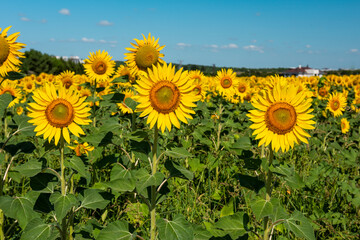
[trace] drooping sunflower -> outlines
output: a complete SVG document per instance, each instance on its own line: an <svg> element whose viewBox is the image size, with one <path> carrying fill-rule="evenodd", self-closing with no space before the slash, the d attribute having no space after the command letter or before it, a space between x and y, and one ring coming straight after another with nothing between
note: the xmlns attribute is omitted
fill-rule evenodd
<svg viewBox="0 0 360 240"><path fill-rule="evenodd" d="M113 78L123 77L123 76L127 77L128 81L129 82L123 83L116 83L120 86L126 87L130 87L131 85L131 84L135 83L136 79L136 76L131 72L129 67L126 65L120 65L116 71L114 76Z"/></svg>
<svg viewBox="0 0 360 240"><path fill-rule="evenodd" d="M107 52L103 50L102 53L99 49L96 53L90 53L89 59L85 59L84 68L85 68L85 72L91 81L97 80L101 81L106 80L114 73L115 63L115 61L111 60L112 58Z"/></svg>
<svg viewBox="0 0 360 240"><path fill-rule="evenodd" d="M276 152L281 148L283 152L288 151L289 149L294 147L294 143L300 144L302 142L308 143L307 137L311 136L303 129L314 129L315 122L311 120L314 116L310 113L314 110L310 108L312 100L311 98L307 98L303 91L298 93L298 87L292 84L289 84L284 87L280 82L275 84L273 89L268 89L264 97L258 95L256 99L253 100L252 104L255 110L250 110L247 115L253 123L249 128L254 129L253 135L257 135L255 139L260 139L259 146L265 144L265 147L271 143L271 148Z"/></svg>
<svg viewBox="0 0 360 240"><path fill-rule="evenodd" d="M134 92L132 90L128 89L124 91L122 91L122 95L123 94L125 95L122 102L121 103L117 103L118 108L119 108L122 113L127 114L133 113L133 111L130 107L126 105L125 100L128 98L132 98L134 96Z"/></svg>
<svg viewBox="0 0 360 240"><path fill-rule="evenodd" d="M199 98L192 92L192 85L190 81L188 81L188 72L181 69L175 73L175 67L170 63L168 66L165 62L162 66L159 62L156 66L154 65L152 70L148 68L148 74L141 76L136 85L135 88L138 94L134 100L140 103L137 105L136 112L141 112L140 117L148 116L147 119L147 124L150 124L150 128L153 128L157 123L157 128L164 132L166 128L171 132L172 125L180 129L180 121L187 123L187 119L192 119L191 114L195 113L191 108L197 106L193 103Z"/></svg>
<svg viewBox="0 0 360 240"><path fill-rule="evenodd" d="M332 94L330 94L327 105L326 109L330 111L334 116L334 117L341 116L345 110L346 104L347 106L346 97L340 92L335 92Z"/></svg>
<svg viewBox="0 0 360 240"><path fill-rule="evenodd" d="M1 83L0 88L0 95L5 94L9 94L13 96L15 98L9 103L8 108L14 107L13 106L16 104L18 104L23 96L21 93L20 89L18 89L17 84L15 81L7 80L5 80Z"/></svg>
<svg viewBox="0 0 360 240"><path fill-rule="evenodd" d="M0 76L5 76L8 72L13 71L18 71L18 67L17 66L21 64L21 61L17 58L21 58L25 57L23 53L18 51L21 49L25 47L26 45L22 43L15 42L19 36L19 32L11 34L10 36L7 36L7 32L12 27L10 26L6 28L1 32L2 29L0 27Z"/></svg>
<svg viewBox="0 0 360 240"><path fill-rule="evenodd" d="M73 149L75 152L76 156L80 156L79 157L83 155L84 154L86 154L88 157L88 152L94 150L94 147L92 146L88 146L90 145L86 142L82 143L80 143L76 140L74 140L74 144L75 142L76 146L68 146L68 148Z"/></svg>
<svg viewBox="0 0 360 240"><path fill-rule="evenodd" d="M30 117L29 123L36 125L35 131L37 136L40 135L44 135L44 139L48 139L49 143L54 137L55 141L56 146L62 136L70 145L70 136L69 131L79 138L79 134L85 134L81 127L78 125L87 125L92 121L87 117L91 116L89 112L91 109L85 101L86 97L80 97L78 93L72 90L68 90L62 85L58 85L57 88L51 82L43 87L38 89L34 92L32 97L35 102L29 103L27 109L29 112L28 116Z"/></svg>
<svg viewBox="0 0 360 240"><path fill-rule="evenodd" d="M236 91L235 88L235 83L236 73L231 69L225 70L227 69L222 69L217 72L217 76L215 78L216 85L216 89L219 93L220 95L225 96L225 95L229 97L234 95Z"/></svg>
<svg viewBox="0 0 360 240"><path fill-rule="evenodd" d="M155 40L155 37L149 34L147 39L142 33L144 40L133 39L136 41L136 44L132 43L130 44L135 48L125 48L131 53L125 53L126 64L130 67L132 75L138 75L142 71L146 71L154 65L158 63L164 64L164 61L160 58L164 57L164 54L159 52L165 47L165 45L161 46L157 43L159 39Z"/></svg>
<svg viewBox="0 0 360 240"><path fill-rule="evenodd" d="M350 126L349 122L346 118L342 118L341 121L341 130L343 134L344 132L344 134L348 132L350 130Z"/></svg>

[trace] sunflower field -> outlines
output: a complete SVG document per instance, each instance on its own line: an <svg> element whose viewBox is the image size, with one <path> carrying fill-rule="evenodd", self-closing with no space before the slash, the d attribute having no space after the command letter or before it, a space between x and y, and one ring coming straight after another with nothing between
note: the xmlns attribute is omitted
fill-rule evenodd
<svg viewBox="0 0 360 240"><path fill-rule="evenodd" d="M240 77L231 69L222 69L214 76L207 76L198 70L186 71L164 61L163 46L150 34L130 43L125 53L125 64L117 67L110 54L104 50L90 53L83 65L86 74L80 75L68 70L56 75L49 74L25 75L19 70L25 44L17 42L19 33L8 34L9 27L0 31L0 239L43 240L97 239L101 240L126 239L194 240L235 239L360 239L360 75L311 77L284 77L276 75L265 77Z"/></svg>

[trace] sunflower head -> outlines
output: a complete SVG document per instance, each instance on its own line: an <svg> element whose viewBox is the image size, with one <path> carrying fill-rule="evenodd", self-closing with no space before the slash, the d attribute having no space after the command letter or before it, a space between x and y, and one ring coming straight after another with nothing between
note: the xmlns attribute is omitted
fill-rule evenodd
<svg viewBox="0 0 360 240"><path fill-rule="evenodd" d="M85 68L85 72L91 80L101 80L99 81L107 80L114 72L115 65L115 61L111 60L112 58L107 52L103 50L102 53L99 49L96 53L90 53L89 59L85 59L84 68Z"/></svg>
<svg viewBox="0 0 360 240"><path fill-rule="evenodd" d="M18 59L25 57L23 53L18 51L26 46L24 45L26 44L16 42L17 39L19 35L19 33L15 33L9 36L7 34L8 30L12 27L10 26L9 26L1 32L2 29L0 27L0 76L5 76L8 72L13 71L19 71L18 67L21 63L22 62Z"/></svg>
<svg viewBox="0 0 360 240"><path fill-rule="evenodd" d="M35 132L39 135L44 135L44 139L48 139L50 143L53 137L55 141L56 146L62 136L69 144L70 142L70 138L69 131L79 138L79 134L85 134L79 125L87 125L92 121L88 119L90 109L85 101L85 97L80 97L78 93L67 89L62 85L55 86L54 84L50 83L34 91L32 98L35 102L29 104L28 108L29 112L28 116L30 117L29 123L36 125Z"/></svg>
<svg viewBox="0 0 360 240"><path fill-rule="evenodd" d="M166 46L161 46L157 43L159 39L155 40L155 37L149 33L147 39L143 34L143 40L134 39L137 44L131 43L134 48L125 48L131 53L125 53L126 64L130 67L132 75L138 75L140 71L145 71L145 72L153 66L159 63L165 63L161 58L165 55L159 52Z"/></svg>
<svg viewBox="0 0 360 240"><path fill-rule="evenodd" d="M188 79L188 72L181 69L175 73L175 67L170 63L168 66L165 62L162 66L158 63L152 70L148 68L148 74L142 75L135 86L135 88L138 93L135 99L139 104L136 109L137 112L141 112L140 117L148 115L147 122L152 129L155 124L163 133L167 127L170 132L173 124L176 128L180 128L180 121L187 123L187 119L192 119L191 114L195 113L191 108L197 106L193 103L199 99L192 91L192 83Z"/></svg>
<svg viewBox="0 0 360 240"><path fill-rule="evenodd" d="M341 116L345 110L345 108L347 104L346 98L343 93L339 92L334 92L334 93L330 95L328 101L326 109L330 111L334 116L334 117Z"/></svg>
<svg viewBox="0 0 360 240"><path fill-rule="evenodd" d="M227 69L222 69L217 72L217 76L215 78L216 86L216 90L223 96L227 95L228 97L234 95L236 91L234 82L236 77L236 73L231 69L225 70Z"/></svg>
<svg viewBox="0 0 360 240"><path fill-rule="evenodd" d="M282 151L286 151L293 147L295 143L299 144L301 142L309 143L306 138L311 136L303 129L314 129L315 122L311 120L314 116L309 114L314 110L310 109L312 99L307 97L307 95L302 91L298 93L298 87L290 83L284 87L279 80L272 89L267 89L265 92L265 96L257 95L252 104L256 110L250 110L248 116L253 123L249 128L254 129L253 135L257 135L255 139L260 139L259 146L265 144L265 147L271 143L272 150L278 151L281 147Z"/></svg>

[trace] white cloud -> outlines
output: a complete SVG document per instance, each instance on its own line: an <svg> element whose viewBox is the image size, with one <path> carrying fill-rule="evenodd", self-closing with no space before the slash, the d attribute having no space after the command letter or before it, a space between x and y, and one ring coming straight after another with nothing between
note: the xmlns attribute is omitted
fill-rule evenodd
<svg viewBox="0 0 360 240"><path fill-rule="evenodd" d="M186 47L191 47L191 44L183 43L178 43L176 44L179 48L184 49Z"/></svg>
<svg viewBox="0 0 360 240"><path fill-rule="evenodd" d="M106 20L103 20L99 22L98 25L105 26L109 26L113 25L113 23Z"/></svg>
<svg viewBox="0 0 360 240"><path fill-rule="evenodd" d="M350 49L350 52L355 53L359 52L358 51L358 49Z"/></svg>
<svg viewBox="0 0 360 240"><path fill-rule="evenodd" d="M108 41L108 43L113 44L117 44L119 42L115 41Z"/></svg>
<svg viewBox="0 0 360 240"><path fill-rule="evenodd" d="M25 17L21 17L21 21L30 21L30 19Z"/></svg>
<svg viewBox="0 0 360 240"><path fill-rule="evenodd" d="M50 38L51 43L52 42L55 42L56 41L55 38Z"/></svg>
<svg viewBox="0 0 360 240"><path fill-rule="evenodd" d="M307 44L306 47L307 48L311 48L311 45Z"/></svg>
<svg viewBox="0 0 360 240"><path fill-rule="evenodd" d="M107 43L107 41L105 40L99 40L99 43Z"/></svg>
<svg viewBox="0 0 360 240"><path fill-rule="evenodd" d="M59 9L59 13L63 15L70 15L70 13L69 9L64 8L60 10Z"/></svg>
<svg viewBox="0 0 360 240"><path fill-rule="evenodd" d="M249 46L244 46L243 49L250 51L256 51L260 53L264 53L263 48L258 46L252 45L247 45Z"/></svg>
<svg viewBox="0 0 360 240"><path fill-rule="evenodd" d="M42 18L41 23L47 23L47 19L43 19Z"/></svg>
<svg viewBox="0 0 360 240"><path fill-rule="evenodd" d="M80 40L83 42L95 42L95 39L92 38L88 38L84 37Z"/></svg>
<svg viewBox="0 0 360 240"><path fill-rule="evenodd" d="M239 48L237 44L231 43L230 44L221 46L221 48L232 49L234 49Z"/></svg>

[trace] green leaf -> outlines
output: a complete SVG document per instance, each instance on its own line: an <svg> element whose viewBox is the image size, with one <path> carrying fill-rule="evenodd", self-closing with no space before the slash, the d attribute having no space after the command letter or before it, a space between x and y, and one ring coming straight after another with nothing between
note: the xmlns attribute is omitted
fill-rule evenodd
<svg viewBox="0 0 360 240"><path fill-rule="evenodd" d="M18 127L18 131L21 132L22 135L27 136L35 136L35 131L34 133L35 126L32 124L28 122L31 118L26 115L22 114L23 115L15 115L13 118L14 122L16 123Z"/></svg>
<svg viewBox="0 0 360 240"><path fill-rule="evenodd" d="M9 94L3 94L1 95L0 96L0 116L3 117L4 112L6 108L7 108L9 104L13 99L11 95Z"/></svg>
<svg viewBox="0 0 360 240"><path fill-rule="evenodd" d="M109 224L109 225L102 230L100 232L96 239L97 240L131 240L135 239L135 235L134 237L133 234L129 232L128 227L128 223L122 220L118 220Z"/></svg>
<svg viewBox="0 0 360 240"><path fill-rule="evenodd" d="M4 212L7 216L18 220L19 224L22 229L24 229L28 223L32 219L40 216L40 214L34 211L33 208L38 194L33 192L28 192L25 196L21 197L16 197L12 198L8 196L1 196L0 199L0 207Z"/></svg>
<svg viewBox="0 0 360 240"><path fill-rule="evenodd" d="M126 106L127 106L133 110L134 112L136 108L136 106L140 103L138 103L132 99L130 98L126 98L125 101Z"/></svg>
<svg viewBox="0 0 360 240"><path fill-rule="evenodd" d="M194 178L193 173L185 168L186 167L181 166L178 164L168 159L167 159L164 165L165 165L165 167L170 173L170 177L177 177L186 179L191 180Z"/></svg>
<svg viewBox="0 0 360 240"><path fill-rule="evenodd" d="M55 188L58 183L58 179L54 174L50 173L38 173L38 174L30 178L30 187L35 191L37 191L43 193L53 193Z"/></svg>
<svg viewBox="0 0 360 240"><path fill-rule="evenodd" d="M113 180L127 178L133 178L133 175L131 171L127 169L124 169L121 165L117 164L112 168L110 175L110 180Z"/></svg>
<svg viewBox="0 0 360 240"><path fill-rule="evenodd" d="M192 157L192 153L191 155L185 148L179 148L175 147L175 148L170 149L172 150L167 150L165 151L165 155L170 156L168 157L179 158L183 158Z"/></svg>
<svg viewBox="0 0 360 240"><path fill-rule="evenodd" d="M273 212L273 206L271 202L264 199L259 199L255 201L251 203L250 202L250 206L255 215L255 216L258 221L264 217L266 216L270 216Z"/></svg>
<svg viewBox="0 0 360 240"><path fill-rule="evenodd" d="M130 192L134 190L135 188L135 183L134 179L126 178L120 178L107 182L103 182L100 184L108 188L111 188L113 191L122 193L123 192Z"/></svg>
<svg viewBox="0 0 360 240"><path fill-rule="evenodd" d="M99 193L99 190L93 189L86 189L84 192L84 197L81 202L81 207L83 207L87 209L92 209L94 210L99 209L103 209L107 206L110 201L109 200L105 200Z"/></svg>
<svg viewBox="0 0 360 240"><path fill-rule="evenodd" d="M233 215L234 213L234 209L233 198L231 198L231 199L228 204L227 204L224 206L223 207L221 210L220 215L221 218L229 215Z"/></svg>
<svg viewBox="0 0 360 240"><path fill-rule="evenodd" d="M80 176L85 178L88 184L90 181L91 175L88 169L85 165L81 158L74 156L72 159L65 161L65 167L71 168L72 169L76 171Z"/></svg>
<svg viewBox="0 0 360 240"><path fill-rule="evenodd" d="M221 218L220 219L219 221L212 225L208 223L206 224L205 225L208 231L213 234L214 237L223 237L227 235L228 234L230 235L232 239L236 239L246 234L247 233L246 226L248 221L248 217L245 213L240 212L235 213L235 214Z"/></svg>
<svg viewBox="0 0 360 240"><path fill-rule="evenodd" d="M160 185L165 177L163 173L159 172L155 173L155 175L152 175L148 173L145 169L139 169L141 170L137 171L136 176L137 181L136 182L136 188L138 193L140 193L148 187L151 186L156 186Z"/></svg>
<svg viewBox="0 0 360 240"><path fill-rule="evenodd" d="M284 226L290 231L294 233L296 237L301 238L303 238L311 240L315 240L315 237L313 228L311 224L307 218L300 212L299 211L295 211L290 218L289 218L284 222Z"/></svg>
<svg viewBox="0 0 360 240"><path fill-rule="evenodd" d="M166 240L170 239L175 240L191 240L194 238L193 229L190 223L186 221L184 217L180 215L176 215L173 221L168 221L170 220L159 218L156 222L159 233L159 239L162 240Z"/></svg>
<svg viewBox="0 0 360 240"><path fill-rule="evenodd" d="M19 172L24 176L28 177L32 177L41 172L42 168L42 163L34 159L32 159L27 162L23 164L17 166L13 169Z"/></svg>
<svg viewBox="0 0 360 240"><path fill-rule="evenodd" d="M76 198L73 194L61 195L60 193L56 192L57 193L53 193L50 198L50 202L54 204L55 213L57 218L57 222L61 222L64 217L65 217L72 207L79 205L78 204L78 202Z"/></svg>
<svg viewBox="0 0 360 240"><path fill-rule="evenodd" d="M235 174L234 178L235 177L238 180L240 185L254 191L259 192L261 188L263 188L265 185L266 184L257 177L250 176L241 174Z"/></svg>
<svg viewBox="0 0 360 240"><path fill-rule="evenodd" d="M194 240L209 240L213 235L207 230L201 226L193 224L194 238Z"/></svg>
<svg viewBox="0 0 360 240"><path fill-rule="evenodd" d="M285 176L285 180L289 187L290 187L293 189L300 189L306 186L305 185L305 184L301 177L295 172L294 168L289 166L285 164L281 164L283 165L273 165L269 167L272 172Z"/></svg>
<svg viewBox="0 0 360 240"><path fill-rule="evenodd" d="M22 235L21 236L20 240L47 240L49 239L53 229L53 226L49 224L45 224L40 218L33 218L27 225Z"/></svg>
<svg viewBox="0 0 360 240"><path fill-rule="evenodd" d="M231 149L237 149L248 150L250 149L252 145L251 146L251 141L249 137L244 136L237 139L237 140L231 147Z"/></svg>
<svg viewBox="0 0 360 240"><path fill-rule="evenodd" d="M13 71L9 71L11 72L8 72L6 76L2 77L5 79L14 80L18 80L25 77L26 75L23 73Z"/></svg>

